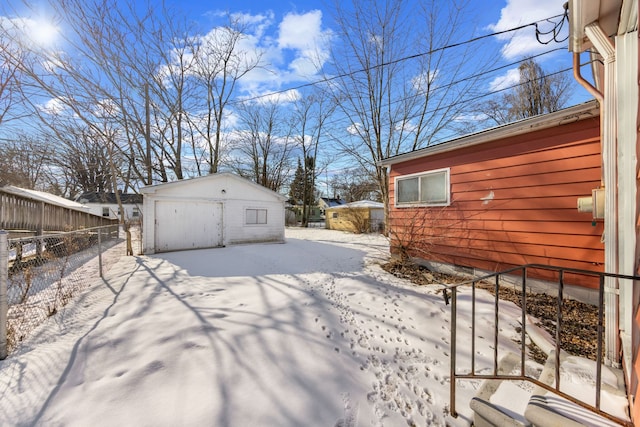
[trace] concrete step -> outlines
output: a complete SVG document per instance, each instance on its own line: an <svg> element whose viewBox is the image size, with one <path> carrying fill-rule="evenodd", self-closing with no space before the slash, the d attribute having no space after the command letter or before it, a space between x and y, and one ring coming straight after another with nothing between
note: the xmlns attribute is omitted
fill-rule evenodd
<svg viewBox="0 0 640 427"><path fill-rule="evenodd" d="M530 422L523 416L526 405L533 393L533 388L530 382L520 381L484 380L476 395L470 402L470 406L474 413L474 427L504 426L509 427L517 427L530 426ZM520 375L520 355L509 352L498 362L498 375Z"/></svg>
<svg viewBox="0 0 640 427"><path fill-rule="evenodd" d="M586 409L541 387L536 387L528 403L524 414L534 427L547 427L566 426L570 427L589 426L619 426L620 424ZM595 406L596 387L595 382L596 362L582 357L573 356L560 352L560 391L569 395L589 405ZM628 405L623 370L602 366L601 410L623 421L630 421L628 414ZM555 352L551 352L539 378L541 382L555 388L555 367L556 361Z"/></svg>

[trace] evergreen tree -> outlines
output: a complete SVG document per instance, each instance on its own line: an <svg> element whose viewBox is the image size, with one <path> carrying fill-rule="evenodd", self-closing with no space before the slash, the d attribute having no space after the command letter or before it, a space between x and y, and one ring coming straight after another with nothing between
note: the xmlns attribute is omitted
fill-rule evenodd
<svg viewBox="0 0 640 427"><path fill-rule="evenodd" d="M309 218L311 214L311 209L315 202L315 186L313 186L315 169L315 159L311 156L307 156L305 159L304 167L299 157L298 159L298 163L290 189L289 195L296 205L302 205L302 216L301 221L303 228L307 226Z"/></svg>
<svg viewBox="0 0 640 427"><path fill-rule="evenodd" d="M304 199L304 191L305 187L304 170L300 158L298 158L298 162L297 166L292 183L291 182L289 195L292 200L297 204L303 203Z"/></svg>
<svg viewBox="0 0 640 427"><path fill-rule="evenodd" d="M315 159L311 156L307 156L305 161L304 174L304 199L305 205L312 206L315 202L315 188L314 184L315 166Z"/></svg>

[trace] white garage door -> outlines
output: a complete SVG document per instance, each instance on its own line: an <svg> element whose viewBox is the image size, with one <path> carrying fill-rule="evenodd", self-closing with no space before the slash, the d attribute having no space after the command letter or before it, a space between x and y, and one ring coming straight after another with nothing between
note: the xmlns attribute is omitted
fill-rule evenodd
<svg viewBox="0 0 640 427"><path fill-rule="evenodd" d="M222 246L222 203L199 201L155 201L155 251L160 252Z"/></svg>

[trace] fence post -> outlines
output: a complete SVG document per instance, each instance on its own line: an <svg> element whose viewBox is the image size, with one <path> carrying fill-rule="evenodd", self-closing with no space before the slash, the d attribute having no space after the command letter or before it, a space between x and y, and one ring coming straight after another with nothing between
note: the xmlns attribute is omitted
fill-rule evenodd
<svg viewBox="0 0 640 427"><path fill-rule="evenodd" d="M8 236L6 231L0 229L0 360L6 359L8 354L7 341L7 324L8 302L7 292L8 284Z"/></svg>
<svg viewBox="0 0 640 427"><path fill-rule="evenodd" d="M99 274L101 278L103 278L103 274L102 255L102 227L98 227L98 252L99 270Z"/></svg>

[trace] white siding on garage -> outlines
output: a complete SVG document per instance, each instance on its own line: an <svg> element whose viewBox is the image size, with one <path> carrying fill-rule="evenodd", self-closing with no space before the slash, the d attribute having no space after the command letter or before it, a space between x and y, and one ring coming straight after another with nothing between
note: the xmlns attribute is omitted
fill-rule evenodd
<svg viewBox="0 0 640 427"><path fill-rule="evenodd" d="M265 242L284 242L284 207L285 197L261 186L232 174L221 173L202 177L145 187L140 191L144 196L143 213L143 237L144 253L151 254L158 252L223 246L233 244Z"/></svg>
<svg viewBox="0 0 640 427"><path fill-rule="evenodd" d="M161 252L190 249L195 249L222 246L222 204L218 202L200 201L192 201L156 200L155 205L155 252Z"/></svg>
<svg viewBox="0 0 640 427"><path fill-rule="evenodd" d="M254 242L260 242L279 241L283 240L284 220L284 206L282 202L256 201L245 200L234 203L229 208L233 214L227 215L227 240L228 244L234 244ZM252 221L247 221L247 210L252 211L266 211L266 223L252 223Z"/></svg>

